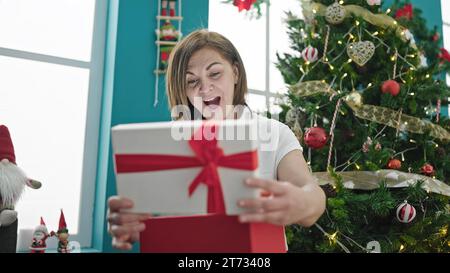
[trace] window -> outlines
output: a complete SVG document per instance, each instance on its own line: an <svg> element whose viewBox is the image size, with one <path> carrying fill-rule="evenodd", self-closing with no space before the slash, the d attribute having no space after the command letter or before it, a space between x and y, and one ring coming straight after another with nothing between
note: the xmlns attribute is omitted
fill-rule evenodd
<svg viewBox="0 0 450 273"><path fill-rule="evenodd" d="M50 231L57 231L61 209L63 209L70 235L70 240L79 242L83 248L91 245L98 134L102 85L103 58L106 21L106 1L86 0L1 0L0 8L0 123L8 126L13 140L18 165L31 177L42 182L43 186L38 190L26 189L16 207L19 217L18 251L26 251L30 245L33 230L40 222L41 215ZM51 237L47 242L49 249L56 248L57 240Z"/></svg>
<svg viewBox="0 0 450 273"><path fill-rule="evenodd" d="M277 61L275 52L284 53L290 52L294 54L289 47L289 41L286 33L287 27L284 23L285 15L285 11L290 11L299 17L302 16L300 2L296 0L272 1L269 6L262 5L262 17L258 19L250 19L243 10L240 14L235 6L228 4L223 4L222 1L213 0L209 2L209 29L220 33L227 37L237 48L243 60L247 73L249 92L247 101L252 110L259 112L263 112L268 110L272 113L276 113L281 110L277 104L281 96L287 92L287 88L280 73L274 64Z"/></svg>
<svg viewBox="0 0 450 273"><path fill-rule="evenodd" d="M441 8L443 24L443 38L444 46L446 49L450 49L450 1L446 0L441 0ZM450 85L450 77L448 74L447 77L447 84ZM448 112L447 115L450 116L450 107L447 107ZM450 102L450 97L449 100Z"/></svg>

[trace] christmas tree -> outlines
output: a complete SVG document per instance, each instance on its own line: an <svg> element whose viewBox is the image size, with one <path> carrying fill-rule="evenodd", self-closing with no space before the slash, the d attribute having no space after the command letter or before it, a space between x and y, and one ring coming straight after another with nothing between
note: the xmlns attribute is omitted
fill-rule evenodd
<svg viewBox="0 0 450 273"><path fill-rule="evenodd" d="M407 1L397 1L387 10L382 9L380 0L301 0L304 19L298 18L288 11L286 20L291 47L296 54L278 54L277 66L290 90L282 107L281 120L290 126L302 144L308 164L327 194L327 210L315 225L309 228L289 225L287 232L290 251L297 252L450 252L450 239L448 231L450 220L449 198L450 190L450 120L439 113L441 104L447 104L450 91L445 82L445 76L450 68L450 55L440 44L440 38L435 29L428 29L420 11Z"/></svg>

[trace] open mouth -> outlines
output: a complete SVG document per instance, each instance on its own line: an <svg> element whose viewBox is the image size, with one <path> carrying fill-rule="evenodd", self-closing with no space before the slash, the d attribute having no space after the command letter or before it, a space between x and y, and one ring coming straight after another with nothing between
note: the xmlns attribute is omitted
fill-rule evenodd
<svg viewBox="0 0 450 273"><path fill-rule="evenodd" d="M210 99L204 99L203 101L205 105L212 108L216 108L220 105L221 97L219 96L215 97L214 97Z"/></svg>

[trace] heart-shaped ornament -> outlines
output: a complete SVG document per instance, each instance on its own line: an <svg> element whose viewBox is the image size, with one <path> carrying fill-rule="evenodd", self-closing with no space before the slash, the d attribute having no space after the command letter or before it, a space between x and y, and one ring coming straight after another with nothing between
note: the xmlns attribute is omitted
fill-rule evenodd
<svg viewBox="0 0 450 273"><path fill-rule="evenodd" d="M358 42L354 42L349 44L347 48L347 53L350 58L351 59L360 66L364 65L371 59L375 52L375 45L370 41L360 41Z"/></svg>

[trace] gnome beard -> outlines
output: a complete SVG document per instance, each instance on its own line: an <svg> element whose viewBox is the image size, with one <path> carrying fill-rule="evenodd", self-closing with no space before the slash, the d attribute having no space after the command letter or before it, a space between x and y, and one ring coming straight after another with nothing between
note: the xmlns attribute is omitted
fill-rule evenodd
<svg viewBox="0 0 450 273"><path fill-rule="evenodd" d="M23 192L24 188L29 182L29 181L26 175L18 166L11 162L7 159L0 160L0 209L5 208L13 209L16 203L20 197Z"/></svg>

